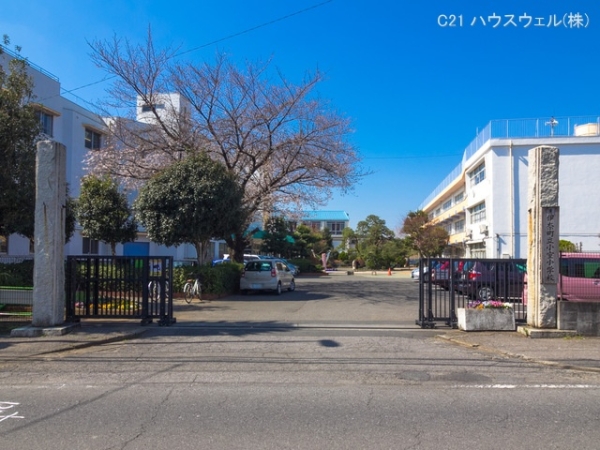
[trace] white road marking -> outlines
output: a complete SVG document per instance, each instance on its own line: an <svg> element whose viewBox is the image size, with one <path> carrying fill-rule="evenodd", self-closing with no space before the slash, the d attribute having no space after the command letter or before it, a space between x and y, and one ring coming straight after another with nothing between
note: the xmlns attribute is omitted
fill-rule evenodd
<svg viewBox="0 0 600 450"><path fill-rule="evenodd" d="M12 402L8 402L0 401L0 411L3 411L11 409L20 404L18 403ZM21 419L25 417L23 416L19 416L18 410L13 413L8 415L0 415L0 422L1 422L10 418L15 419L21 418Z"/></svg>
<svg viewBox="0 0 600 450"><path fill-rule="evenodd" d="M526 384L522 385L506 384L491 384L487 385L457 385L451 386L451 388L458 389L600 389L600 385L574 384L567 384L563 385L553 384Z"/></svg>

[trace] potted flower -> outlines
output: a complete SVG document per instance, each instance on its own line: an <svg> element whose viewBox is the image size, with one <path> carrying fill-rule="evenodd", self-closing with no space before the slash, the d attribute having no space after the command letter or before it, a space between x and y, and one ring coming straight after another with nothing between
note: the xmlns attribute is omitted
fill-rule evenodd
<svg viewBox="0 0 600 450"><path fill-rule="evenodd" d="M479 300L468 302L467 308L457 308L458 328L465 331L515 331L516 327L515 322L514 309L510 303L506 303L496 300L489 300L485 301Z"/></svg>

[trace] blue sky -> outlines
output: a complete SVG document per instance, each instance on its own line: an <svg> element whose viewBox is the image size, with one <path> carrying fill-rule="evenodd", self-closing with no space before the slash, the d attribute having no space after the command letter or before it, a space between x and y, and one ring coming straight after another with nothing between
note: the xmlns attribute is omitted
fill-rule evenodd
<svg viewBox="0 0 600 450"><path fill-rule="evenodd" d="M327 75L318 94L331 102L332 107L351 118L355 132L351 138L360 150L364 168L373 172L348 196L337 195L321 209L344 210L350 214L352 228L371 213L383 218L391 229L398 230L407 212L417 209L422 201L460 161L465 147L490 120L501 119L600 114L598 43L600 39L600 3L596 0L511 0L493 1L433 0L424 2L347 0L221 0L217 2L169 0L44 1L10 2L4 0L0 8L0 33L10 35L13 44L22 45L22 54L60 79L66 97L84 105L102 98L108 82L90 60L88 42L117 36L142 43L150 24L156 44L178 46L188 61L212 60L217 52L226 52L238 61L271 59L290 81L300 81L305 73L318 69ZM582 15L584 23L580 28L557 25L569 13ZM440 26L454 20L454 26Z"/></svg>

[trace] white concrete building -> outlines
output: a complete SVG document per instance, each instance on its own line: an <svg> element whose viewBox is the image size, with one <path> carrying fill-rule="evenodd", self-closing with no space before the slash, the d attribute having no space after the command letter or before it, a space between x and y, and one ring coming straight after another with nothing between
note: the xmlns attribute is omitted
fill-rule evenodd
<svg viewBox="0 0 600 450"><path fill-rule="evenodd" d="M90 149L98 148L101 144L105 127L101 118L89 110L61 96L60 82L56 76L29 62L29 74L32 78L34 85L35 105L45 134L56 141L65 145L67 150L67 179L71 196L76 197L79 193L81 177L86 173L82 162L86 153ZM7 255L27 255L33 252L29 240L19 235L0 236L0 253ZM65 249L65 254L80 254L96 250L100 250L97 243L90 243L89 239L82 238L78 229ZM3 53L0 57L0 65L7 68L9 60L17 56L7 49L3 48Z"/></svg>
<svg viewBox="0 0 600 450"><path fill-rule="evenodd" d="M36 105L44 133L54 140L65 145L67 152L67 179L71 196L76 198L79 194L81 178L87 173L83 164L87 152L101 147L105 141L108 126L112 124L114 118L103 118L89 110L61 96L61 90L59 78L30 62L28 71L33 80ZM156 97L157 101L151 106L138 99L132 126L144 126L155 121L153 109L162 117L173 117L173 128L178 126L177 121L188 117L191 110L189 103L178 94L161 94ZM140 229L136 241L122 245L118 244L116 249L117 255L134 256L172 256L177 261L193 261L197 260L195 248L189 244L176 247L168 247L151 242L144 229ZM302 219L313 226L318 223L318 229L329 228L336 243L340 242L342 228L348 225L348 215L343 212L325 212L311 211ZM106 255L111 254L110 245L85 238L81 234L81 227L77 224L75 233L65 248L65 255L97 254ZM30 240L19 235L0 236L0 256L25 256L34 254ZM227 249L226 242L214 240L204 259L208 260L222 258ZM3 53L0 57L0 65L6 68L10 59L19 56L3 47ZM259 222L250 228L261 228L263 224ZM135 193L131 193L131 198L135 198Z"/></svg>
<svg viewBox="0 0 600 450"><path fill-rule="evenodd" d="M559 164L560 239L571 241L585 251L598 251L600 243L600 190L596 185L600 171L600 116L535 119L497 120L490 122L465 149L462 161L424 201L419 207L429 214L432 223L445 227L450 235L450 244L444 256L500 258L527 258L528 199L528 151L540 145L558 147L560 155Z"/></svg>
<svg viewBox="0 0 600 450"><path fill-rule="evenodd" d="M107 125L111 122L110 118L104 119L93 112L61 96L61 88L59 78L38 66L29 62L28 74L32 77L36 108L38 111L44 134L65 146L67 150L67 180L71 197L79 196L81 179L86 173L84 161L87 152L101 147L107 134ZM141 229L135 242L117 245L116 251L118 255L136 256L140 255L173 256L175 260L195 260L197 255L192 245L184 245L177 247L166 247L150 241L144 230ZM160 102L155 105L146 105L139 101L136 110L136 120L141 124L150 123L152 115L148 108L154 106L159 112L175 117L174 111L184 114L188 114L189 108L179 95L167 94L158 98ZM80 225L76 225L75 233L65 247L65 255L97 254L106 255L112 254L108 244L82 237ZM32 245L27 238L16 234L9 236L0 236L0 256L23 256L32 255L33 251ZM10 60L18 55L3 47L3 53L0 57L0 65L7 67ZM206 258L215 258L226 251L225 242L214 242L214 251Z"/></svg>

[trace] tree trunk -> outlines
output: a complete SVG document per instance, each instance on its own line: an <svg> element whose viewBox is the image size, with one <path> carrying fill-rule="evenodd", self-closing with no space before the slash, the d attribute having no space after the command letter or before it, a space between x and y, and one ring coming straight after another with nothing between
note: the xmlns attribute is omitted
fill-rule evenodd
<svg viewBox="0 0 600 450"><path fill-rule="evenodd" d="M232 251L232 255L230 256L232 260L240 263L244 263L243 254L244 256L244 251L248 243L247 238L243 237L243 235L236 234L233 238L227 241L227 242Z"/></svg>

